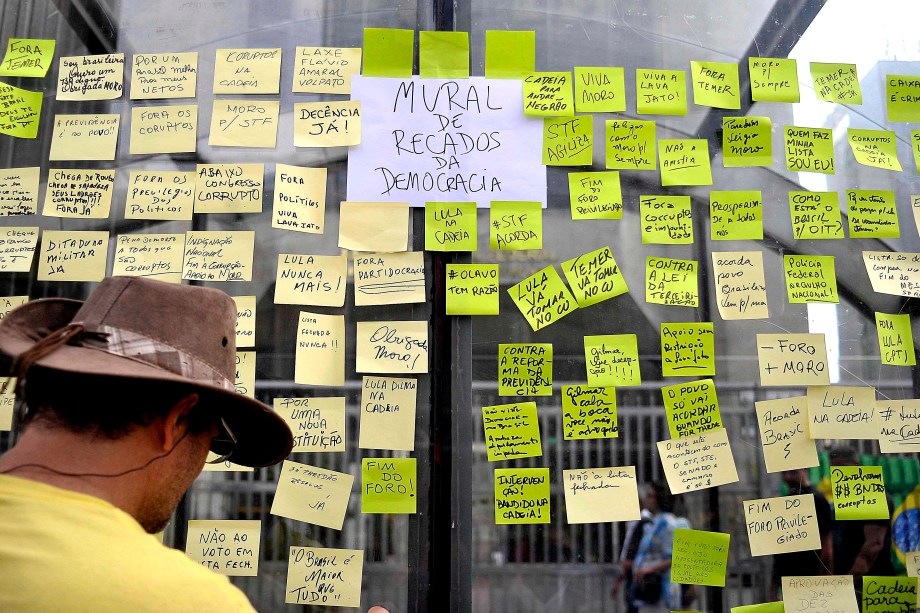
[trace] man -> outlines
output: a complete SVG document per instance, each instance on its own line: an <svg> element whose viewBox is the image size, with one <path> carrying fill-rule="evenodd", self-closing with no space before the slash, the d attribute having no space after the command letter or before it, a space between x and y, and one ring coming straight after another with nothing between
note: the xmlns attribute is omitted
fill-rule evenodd
<svg viewBox="0 0 920 613"><path fill-rule="evenodd" d="M17 395L27 407L18 444L0 459L0 612L219 612L254 611L244 595L225 578L191 561L182 552L164 547L150 534L163 529L184 493L202 469L209 449L223 459L250 466L267 466L285 459L292 447L292 434L283 420L264 404L234 392L236 308L233 301L219 290L163 283L139 278L106 278L84 303L63 299L36 300L10 312L0 325L0 349L17 379Z"/></svg>

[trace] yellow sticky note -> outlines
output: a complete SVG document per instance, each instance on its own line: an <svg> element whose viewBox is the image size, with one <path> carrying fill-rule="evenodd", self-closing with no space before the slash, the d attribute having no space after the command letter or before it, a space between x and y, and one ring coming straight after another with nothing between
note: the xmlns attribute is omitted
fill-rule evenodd
<svg viewBox="0 0 920 613"><path fill-rule="evenodd" d="M514 524L547 524L551 523L550 488L549 468L495 468L495 520L497 525Z"/></svg>
<svg viewBox="0 0 920 613"><path fill-rule="evenodd" d="M783 259L785 276L789 303L794 304L821 303L838 303L839 299L837 289L834 256L790 255L785 255Z"/></svg>
<svg viewBox="0 0 920 613"><path fill-rule="evenodd" d="M29 301L29 296L2 296L0 299L0 322L11 311L17 307L22 305Z"/></svg>
<svg viewBox="0 0 920 613"><path fill-rule="evenodd" d="M690 197L677 195L639 195L640 211L640 225L643 244L693 244L693 237L692 210Z"/></svg>
<svg viewBox="0 0 920 613"><path fill-rule="evenodd" d="M420 78L464 79L470 76L469 32L419 31L419 74Z"/></svg>
<svg viewBox="0 0 920 613"><path fill-rule="evenodd" d="M815 594L820 594L821 611L840 613L861 613L855 595L853 575L837 575L835 576L802 576L782 577L782 592L785 609L791 612L797 610L802 607L802 603L811 603L815 598Z"/></svg>
<svg viewBox="0 0 920 613"><path fill-rule="evenodd" d="M886 497L882 466L831 466L830 471L835 520L866 520L889 519L890 515Z"/></svg>
<svg viewBox="0 0 920 613"><path fill-rule="evenodd" d="M264 164L197 164L194 212L199 213L257 213L262 211L262 203L264 176Z"/></svg>
<svg viewBox="0 0 920 613"><path fill-rule="evenodd" d="M920 552L907 552L905 555L906 560L905 560L907 575L909 577L920 577Z"/></svg>
<svg viewBox="0 0 920 613"><path fill-rule="evenodd" d="M622 219L623 203L619 172L610 171L600 172L568 173L568 180L572 220L607 219Z"/></svg>
<svg viewBox="0 0 920 613"><path fill-rule="evenodd" d="M235 379L234 383L236 392L240 394L254 398L255 392L256 351L236 351Z"/></svg>
<svg viewBox="0 0 920 613"><path fill-rule="evenodd" d="M772 124L769 117L723 117L723 130L722 139L723 163L724 167L748 167L771 166L773 162L772 153Z"/></svg>
<svg viewBox="0 0 920 613"><path fill-rule="evenodd" d="M0 379L0 386L4 385L9 380L6 390L0 396L0 431L11 431L15 406L15 393L16 379L4 377Z"/></svg>
<svg viewBox="0 0 920 613"><path fill-rule="evenodd" d="M338 246L352 251L387 252L406 251L408 246L409 226L409 203L373 202L342 202L340 210L339 235Z"/></svg>
<svg viewBox="0 0 920 613"><path fill-rule="evenodd" d="M347 258L345 254L334 256L291 254L279 254L275 286L274 304L287 304L338 307L344 306L347 281Z"/></svg>
<svg viewBox="0 0 920 613"><path fill-rule="evenodd" d="M125 58L123 53L113 54L61 57L59 64L59 74L57 88L57 101L68 101L110 100L120 98L123 92Z"/></svg>
<svg viewBox="0 0 920 613"><path fill-rule="evenodd" d="M640 385L641 379L637 343L637 336L633 334L620 334L618 335L596 335L584 337L585 354L588 384L592 386L627 386Z"/></svg>
<svg viewBox="0 0 920 613"><path fill-rule="evenodd" d="M417 506L416 480L416 458L364 458L362 462L361 499L361 512L365 514L415 514Z"/></svg>
<svg viewBox="0 0 920 613"><path fill-rule="evenodd" d="M687 115L686 72L681 70L666 70L644 69L636 69L637 114L678 115Z"/></svg>
<svg viewBox="0 0 920 613"><path fill-rule="evenodd" d="M553 352L551 343L498 344L498 370L499 396L549 396L553 394L552 377Z"/></svg>
<svg viewBox="0 0 920 613"><path fill-rule="evenodd" d="M785 58L771 58L749 57L749 70L752 100L756 102L786 102L795 103L800 101L799 87L796 60Z"/></svg>
<svg viewBox="0 0 920 613"><path fill-rule="evenodd" d="M213 100L209 139L209 145L214 146L266 148L276 148L277 134L280 106L280 101L262 100L248 102L244 100L221 100Z"/></svg>
<svg viewBox="0 0 920 613"><path fill-rule="evenodd" d="M575 90L575 110L583 113L598 112L621 112L626 110L626 102L624 72L622 67L576 67L574 68Z"/></svg>
<svg viewBox="0 0 920 613"><path fill-rule="evenodd" d="M115 160L120 118L119 114L87 114L85 115L55 115L49 160L54 161L89 160Z"/></svg>
<svg viewBox="0 0 920 613"><path fill-rule="evenodd" d="M920 130L911 130L911 148L912 150L916 168L918 173L920 173Z"/></svg>
<svg viewBox="0 0 920 613"><path fill-rule="evenodd" d="M432 251L477 251L477 206L475 202L425 202L425 250Z"/></svg>
<svg viewBox="0 0 920 613"><path fill-rule="evenodd" d="M822 547L814 495L808 494L752 500L744 500L743 505L747 530L752 556L759 556L793 552L818 550Z"/></svg>
<svg viewBox="0 0 920 613"><path fill-rule="evenodd" d="M525 115L557 117L571 117L574 113L574 102L572 90L572 74L568 72L534 72L524 76L522 81L523 91L523 110Z"/></svg>
<svg viewBox="0 0 920 613"><path fill-rule="evenodd" d="M914 399L906 400L880 400L876 401L874 420L881 453L913 453L917 451L920 440L918 436L918 424L920 424L920 400Z"/></svg>
<svg viewBox="0 0 920 613"><path fill-rule="evenodd" d="M316 397L314 398L274 398L273 408L288 424L294 436L293 452L345 452L346 414L344 397Z"/></svg>
<svg viewBox="0 0 920 613"><path fill-rule="evenodd" d="M534 331L539 330L557 321L578 307L576 301L553 266L551 265L534 274L508 289L509 294Z"/></svg>
<svg viewBox="0 0 920 613"><path fill-rule="evenodd" d="M563 482L567 520L569 524L595 523L639 520L640 514L637 482L634 466L601 468L586 468L570 470L563 470L562 478Z"/></svg>
<svg viewBox="0 0 920 613"><path fill-rule="evenodd" d="M56 41L52 39L34 39L10 38L7 47L4 57L0 66L0 76L31 77L44 77L50 68L55 48Z"/></svg>
<svg viewBox="0 0 920 613"><path fill-rule="evenodd" d="M863 613L888 613L892 611L916 611L918 600L917 596L918 582L917 577L884 576L863 576L862 609Z"/></svg>
<svg viewBox="0 0 920 613"><path fill-rule="evenodd" d="M916 360L910 318L910 314L888 314L876 312L875 317L878 335L881 359L883 364L899 366L915 366Z"/></svg>
<svg viewBox="0 0 920 613"><path fill-rule="evenodd" d="M662 370L663 376L712 376L716 375L714 348L714 327L712 322L694 322L690 323L661 323L661 340Z"/></svg>
<svg viewBox="0 0 920 613"><path fill-rule="evenodd" d="M236 332L236 344L237 348L246 348L255 346L256 325L256 311L257 299L253 294L248 296L234 296L232 297L236 306L237 313Z"/></svg>
<svg viewBox="0 0 920 613"><path fill-rule="evenodd" d="M662 395L671 437L675 439L687 437L718 429L723 427L715 385L711 379L697 381L662 387Z"/></svg>
<svg viewBox="0 0 920 613"><path fill-rule="evenodd" d="M197 92L198 52L186 52L184 53L167 53L133 54L131 69L132 75L130 99L160 99L195 98Z"/></svg>
<svg viewBox="0 0 920 613"><path fill-rule="evenodd" d="M351 77L360 73L362 48L320 47L296 46L295 53L292 92L297 93L322 93L351 94Z"/></svg>
<svg viewBox="0 0 920 613"><path fill-rule="evenodd" d="M39 235L39 227L5 227L0 230L0 272L30 272L33 258Z"/></svg>
<svg viewBox="0 0 920 613"><path fill-rule="evenodd" d="M519 403L482 407L484 434L488 460L492 462L520 458L543 456L537 408L535 402L521 402Z"/></svg>
<svg viewBox="0 0 920 613"><path fill-rule="evenodd" d="M15 87L4 83L0 83L0 134L6 134L15 137L33 139L37 137L43 97L43 92L35 92Z"/></svg>
<svg viewBox="0 0 920 613"><path fill-rule="evenodd" d="M362 384L360 423L359 448L413 451L415 447L415 428L417 381L411 378L397 378L364 376Z"/></svg>
<svg viewBox="0 0 920 613"><path fill-rule="evenodd" d="M446 273L447 277L446 286L446 315L499 315L499 264L447 264Z"/></svg>
<svg viewBox="0 0 920 613"><path fill-rule="evenodd" d="M534 72L535 68L535 31L487 30L485 34L485 78L490 79L521 79L527 74Z"/></svg>
<svg viewBox="0 0 920 613"><path fill-rule="evenodd" d="M42 246L38 265L37 280L42 281L101 281L105 275L109 237L109 231L57 231L47 230L42 233Z"/></svg>
<svg viewBox="0 0 920 613"><path fill-rule="evenodd" d="M309 385L344 386L345 333L344 315L326 315L302 311L299 314L297 340L295 355L295 383Z"/></svg>
<svg viewBox="0 0 920 613"><path fill-rule="evenodd" d="M874 387L858 386L809 386L807 393L809 436L813 439L858 439L867 438L865 430L872 428L875 418L876 391Z"/></svg>
<svg viewBox="0 0 920 613"><path fill-rule="evenodd" d="M329 470L292 461L286 459L282 465L277 487L270 510L271 514L337 530L342 529L349 499L354 481L354 475Z"/></svg>
<svg viewBox="0 0 920 613"><path fill-rule="evenodd" d="M824 192L792 191L789 194L791 222L795 239L837 239L844 238L842 219L837 192Z"/></svg>
<svg viewBox="0 0 920 613"><path fill-rule="evenodd" d="M605 165L606 169L629 170L655 170L657 166L656 137L656 125L654 121L634 120L607 120L605 124Z"/></svg>
<svg viewBox="0 0 920 613"><path fill-rule="evenodd" d="M862 97L860 85L857 74L856 64L828 63L810 62L810 68L816 97L820 100L843 104L853 104L858 105L862 104Z"/></svg>
<svg viewBox="0 0 920 613"><path fill-rule="evenodd" d="M916 228L917 226L918 233L920 233L920 196L916 195L911 195L911 208Z"/></svg>
<svg viewBox="0 0 920 613"><path fill-rule="evenodd" d="M787 170L798 172L813 172L825 174L835 174L835 169L833 135L831 129L784 126L784 151Z"/></svg>
<svg viewBox="0 0 920 613"><path fill-rule="evenodd" d="M358 321L357 326L356 371L360 373L370 373L423 374L428 372L428 321Z"/></svg>
<svg viewBox="0 0 920 613"><path fill-rule="evenodd" d="M180 106L132 106L130 144L129 148L132 155L166 153L195 152L197 147L197 131L198 109L197 105L184 105Z"/></svg>
<svg viewBox="0 0 920 613"><path fill-rule="evenodd" d="M665 440L657 442L658 452L670 491L674 494L680 494L737 482L738 478L735 462L732 454L727 432L723 427L686 438ZM685 469L687 466L696 467L692 470Z"/></svg>
<svg viewBox="0 0 920 613"><path fill-rule="evenodd" d="M785 613L785 608L782 601L762 603L732 607L730 608L731 613Z"/></svg>
<svg viewBox="0 0 920 613"><path fill-rule="evenodd" d="M863 259L873 290L878 293L911 297L920 297L920 253L863 251Z"/></svg>
<svg viewBox="0 0 920 613"><path fill-rule="evenodd" d="M697 262L693 260L684 260L669 258L646 257L646 302L666 305L698 307L698 282L697 278L698 270Z"/></svg>
<svg viewBox="0 0 920 613"><path fill-rule="evenodd" d="M613 438L618 438L618 427L616 401L616 388L611 386L599 387L576 385L563 385L562 390L562 420L564 440L579 440Z"/></svg>
<svg viewBox="0 0 920 613"><path fill-rule="evenodd" d="M708 144L705 139L669 140L662 139L658 141L659 155L661 162L661 180L663 186L684 185L712 185L712 179Z"/></svg>
<svg viewBox="0 0 920 613"><path fill-rule="evenodd" d="M847 128L847 138L855 159L859 164L896 171L902 171L901 166L897 157L897 137L894 131L880 130L864 130Z"/></svg>
<svg viewBox="0 0 920 613"><path fill-rule="evenodd" d="M195 172L154 171L131 171L126 197L125 212L125 219L174 220L192 220L195 192Z"/></svg>
<svg viewBox="0 0 920 613"><path fill-rule="evenodd" d="M42 215L53 217L63 217L105 219L109 216L116 175L116 171L98 170L50 169L46 189Z"/></svg>
<svg viewBox="0 0 920 613"><path fill-rule="evenodd" d="M724 587L729 550L730 534L678 528L674 532L674 540L672 550L671 581L675 583Z"/></svg>
<svg viewBox="0 0 920 613"><path fill-rule="evenodd" d="M255 231L188 231L186 237L182 280L221 281L251 281L255 235Z"/></svg>
<svg viewBox="0 0 920 613"><path fill-rule="evenodd" d="M580 307L586 307L628 292L628 287L620 269L614 259L610 248L606 246L561 263L564 274L573 290L576 301Z"/></svg>
<svg viewBox="0 0 920 613"><path fill-rule="evenodd" d="M0 169L0 217L27 215L34 215L37 211L37 206L39 189L40 167L26 167L23 168Z"/></svg>
<svg viewBox="0 0 920 613"><path fill-rule="evenodd" d="M740 109L741 105L738 66L734 63L697 61L691 61L691 76L693 85L694 103L698 105L727 109Z"/></svg>
<svg viewBox="0 0 920 613"><path fill-rule="evenodd" d="M830 385L827 363L827 353L824 334L804 334L757 334L758 357L761 385L766 386L817 385Z"/></svg>
<svg viewBox="0 0 920 613"><path fill-rule="evenodd" d="M389 28L364 28L363 47L364 51L362 75L368 76L408 78L412 77L414 52L414 30Z"/></svg>
<svg viewBox="0 0 920 613"><path fill-rule="evenodd" d="M920 77L912 75L890 75L886 76L886 91L885 96L888 119L889 123L894 122L915 122L920 120Z"/></svg>
<svg viewBox="0 0 920 613"><path fill-rule="evenodd" d="M900 232L894 190L848 190L846 191L851 238L900 238Z"/></svg>
<svg viewBox="0 0 920 613"><path fill-rule="evenodd" d="M170 283L180 283L181 279L185 235L181 234L124 234L117 237L116 248L112 274L116 276L134 276L147 277Z"/></svg>
<svg viewBox="0 0 920 613"><path fill-rule="evenodd" d="M299 232L318 234L323 234L325 226L325 209L327 168L307 168L276 163L272 221L272 227Z"/></svg>
<svg viewBox="0 0 920 613"><path fill-rule="evenodd" d="M323 605L349 607L359 607L361 602L362 575L364 554L363 550L330 549L291 546L288 560L288 571L285 596L285 603L292 604ZM322 569L323 573L317 573L316 569Z"/></svg>
<svg viewBox="0 0 920 613"><path fill-rule="evenodd" d="M354 276L355 306L364 306L426 302L424 252L397 252L399 253L354 254Z"/></svg>
<svg viewBox="0 0 920 613"><path fill-rule="evenodd" d="M230 576L257 576L260 546L261 520L189 520L185 552L194 561L219 574Z"/></svg>
<svg viewBox="0 0 920 613"><path fill-rule="evenodd" d="M542 222L543 214L541 202L509 201L492 201L490 209L490 250L542 250L543 232Z"/></svg>
<svg viewBox="0 0 920 613"><path fill-rule="evenodd" d="M214 67L213 94L280 94L280 72L282 53L281 48L263 48L261 49L217 49Z"/></svg>
<svg viewBox="0 0 920 613"><path fill-rule="evenodd" d="M542 164L550 166L588 166L592 165L593 140L593 115L562 118L544 118Z"/></svg>
<svg viewBox="0 0 920 613"><path fill-rule="evenodd" d="M764 460L767 472L772 473L818 466L819 460L815 441L808 436L807 397L801 396L755 402L756 411Z"/></svg>

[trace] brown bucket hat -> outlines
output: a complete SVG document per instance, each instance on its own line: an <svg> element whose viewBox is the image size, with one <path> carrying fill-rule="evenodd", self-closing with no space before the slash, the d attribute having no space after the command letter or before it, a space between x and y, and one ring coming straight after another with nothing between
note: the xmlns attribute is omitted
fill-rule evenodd
<svg viewBox="0 0 920 613"><path fill-rule="evenodd" d="M211 402L237 439L236 448L227 460L246 466L268 466L281 461L290 453L293 445L292 433L285 421L268 406L234 391L236 309L233 300L223 292L210 288L166 283L139 277L106 277L84 302L58 298L41 299L26 303L10 312L0 323L0 350L12 359L14 368L26 373L32 365L45 370L96 377L114 377L182 384L202 393Z"/></svg>

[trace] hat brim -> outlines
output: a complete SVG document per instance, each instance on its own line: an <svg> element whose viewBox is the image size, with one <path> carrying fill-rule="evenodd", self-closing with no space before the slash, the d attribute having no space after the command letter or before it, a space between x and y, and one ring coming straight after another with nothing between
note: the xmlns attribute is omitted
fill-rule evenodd
<svg viewBox="0 0 920 613"><path fill-rule="evenodd" d="M122 357L92 348L72 345L62 345L46 356L35 362L35 366L52 371L85 375L102 379L111 378L133 379L178 384L199 390L226 420L237 440L237 447L228 460L237 464L253 467L269 466L280 462L290 454L293 446L293 436L287 422L267 405L245 395L211 384L179 375L134 359ZM28 302L8 313L0 327L0 351L13 359L32 347L35 342L52 331L68 325L84 302L67 299L51 298Z"/></svg>

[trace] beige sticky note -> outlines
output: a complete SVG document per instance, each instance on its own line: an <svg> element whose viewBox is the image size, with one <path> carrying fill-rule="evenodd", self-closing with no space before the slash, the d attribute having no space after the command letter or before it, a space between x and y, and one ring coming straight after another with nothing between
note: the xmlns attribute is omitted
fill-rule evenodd
<svg viewBox="0 0 920 613"><path fill-rule="evenodd" d="M49 161L97 160L103 161L115 159L120 120L120 114L83 114L79 115L55 115Z"/></svg>
<svg viewBox="0 0 920 613"><path fill-rule="evenodd" d="M717 302L720 316L725 320L763 319L769 317L765 282L763 256L761 251L751 251L747 252L712 252Z"/></svg>
<svg viewBox="0 0 920 613"><path fill-rule="evenodd" d="M0 228L0 272L30 272L33 258L39 235L39 227L8 227Z"/></svg>
<svg viewBox="0 0 920 613"><path fill-rule="evenodd" d="M256 351L237 351L235 361L235 378L234 382L236 393L255 398L255 387Z"/></svg>
<svg viewBox="0 0 920 613"><path fill-rule="evenodd" d="M399 378L364 376L362 384L360 422L359 448L413 451L415 447L415 428L417 381L411 378Z"/></svg>
<svg viewBox="0 0 920 613"><path fill-rule="evenodd" d="M285 603L348 607L359 607L361 603L362 572L364 552L360 550L330 549L307 547L291 547L288 559L288 571L285 598Z"/></svg>
<svg viewBox="0 0 920 613"><path fill-rule="evenodd" d="M274 398L273 408L288 424L294 436L293 452L345 452L346 426L345 397L315 397L313 398Z"/></svg>
<svg viewBox="0 0 920 613"><path fill-rule="evenodd" d="M323 234L325 226L325 205L327 168L307 168L282 164L277 164L275 170L275 178L272 223L272 227L306 233Z"/></svg>
<svg viewBox="0 0 920 613"><path fill-rule="evenodd" d="M221 462L216 464L210 463L219 457L209 450L203 470L203 472L254 472L256 468L241 465L228 461Z"/></svg>
<svg viewBox="0 0 920 613"><path fill-rule="evenodd" d="M920 399L908 399L906 400L876 400L874 420L881 453L914 453L920 449Z"/></svg>
<svg viewBox="0 0 920 613"><path fill-rule="evenodd" d="M257 297L253 295L246 296L236 296L232 297L235 303L237 311L236 338L236 347L239 348L255 347L256 317L256 311Z"/></svg>
<svg viewBox="0 0 920 613"><path fill-rule="evenodd" d="M182 279L187 280L216 281L251 281L255 235L254 231L191 231L186 233L185 250Z"/></svg>
<svg viewBox="0 0 920 613"><path fill-rule="evenodd" d="M827 355L824 334L757 334L757 341L761 386L811 385L830 385L827 362Z"/></svg>
<svg viewBox="0 0 920 613"><path fill-rule="evenodd" d="M282 53L281 48L239 49L225 49L216 49L214 69L213 94L280 94L280 72Z"/></svg>
<svg viewBox="0 0 920 613"><path fill-rule="evenodd" d="M0 380L0 388L9 380L10 381L5 390L0 396L0 431L11 431L15 406L15 394L16 378L1 377Z"/></svg>
<svg viewBox="0 0 920 613"><path fill-rule="evenodd" d="M69 101L110 100L120 98L123 91L125 58L123 53L111 54L61 57L59 63L59 72L57 88L57 101Z"/></svg>
<svg viewBox="0 0 920 613"><path fill-rule="evenodd" d="M112 275L147 277L170 283L181 283L185 235L181 234L124 234L117 237Z"/></svg>
<svg viewBox="0 0 920 613"><path fill-rule="evenodd" d="M871 438L875 421L875 411L876 393L874 387L848 386L831 386L810 386L807 391L809 435L812 439L832 438L837 439L856 439Z"/></svg>
<svg viewBox="0 0 920 613"><path fill-rule="evenodd" d="M48 178L42 214L51 217L78 217L100 219L108 218L115 184L116 171L110 170L50 169Z"/></svg>
<svg viewBox="0 0 920 613"><path fill-rule="evenodd" d="M231 576L257 576L258 570L261 530L261 520L189 520L185 553L195 561L219 574Z"/></svg>
<svg viewBox="0 0 920 613"><path fill-rule="evenodd" d="M747 530L752 556L757 556L822 549L814 497L811 493L800 495L750 500L743 501L743 505Z"/></svg>
<svg viewBox="0 0 920 613"><path fill-rule="evenodd" d="M276 515L334 529L341 531L355 476L291 461L286 459L283 463L270 513Z"/></svg>
<svg viewBox="0 0 920 613"><path fill-rule="evenodd" d="M398 253L354 254L354 265L355 306L365 306L426 302L424 252L396 252Z"/></svg>
<svg viewBox="0 0 920 613"><path fill-rule="evenodd" d="M360 73L362 48L321 47L297 46L295 50L293 82L292 91L296 93L324 93L347 94L351 93L351 77Z"/></svg>
<svg viewBox="0 0 920 613"><path fill-rule="evenodd" d="M131 155L150 154L195 152L197 148L198 105L161 105L159 106L133 106L131 116L131 128L129 149Z"/></svg>
<svg viewBox="0 0 920 613"><path fill-rule="evenodd" d="M294 147L324 147L351 146L360 144L362 131L361 112L361 101L338 101L299 103L294 104Z"/></svg>
<svg viewBox="0 0 920 613"><path fill-rule="evenodd" d="M409 224L409 203L371 202L342 202L340 211L339 236L338 246L353 251L386 252L406 251L408 246Z"/></svg>
<svg viewBox="0 0 920 613"><path fill-rule="evenodd" d="M27 167L24 168L0 169L0 217L36 214L39 188L40 167Z"/></svg>
<svg viewBox="0 0 920 613"><path fill-rule="evenodd" d="M790 576L782 577L782 592L784 605L787 610L791 612L807 608L818 613L860 613L860 608L856 598L852 575L832 575L830 576Z"/></svg>
<svg viewBox="0 0 920 613"><path fill-rule="evenodd" d="M279 254L278 259L274 300L275 304L287 304L344 307L347 269L347 256L343 254L339 256L306 255L294 254Z"/></svg>
<svg viewBox="0 0 920 613"><path fill-rule="evenodd" d="M766 468L768 473L818 466L819 462L816 444L808 435L808 422L807 397L801 396L755 402L755 406Z"/></svg>
<svg viewBox="0 0 920 613"><path fill-rule="evenodd" d="M674 495L737 482L738 478L735 462L732 454L727 432L723 427L700 434L684 438L660 441L657 443L658 451L670 490Z"/></svg>
<svg viewBox="0 0 920 613"><path fill-rule="evenodd" d="M170 220L192 220L195 191L195 172L154 171L131 171L126 196L125 219Z"/></svg>
<svg viewBox="0 0 920 613"><path fill-rule="evenodd" d="M906 562L907 577L920 577L920 552L909 552L905 554Z"/></svg>
<svg viewBox="0 0 920 613"><path fill-rule="evenodd" d="M326 315L301 311L299 315L297 340L295 355L295 383L310 385L344 386L345 332L344 317L340 315Z"/></svg>
<svg viewBox="0 0 920 613"><path fill-rule="evenodd" d="M621 467L593 468L563 470L563 482L567 520L569 524L595 523L619 521L631 521L640 519L639 497L634 465Z"/></svg>
<svg viewBox="0 0 920 613"><path fill-rule="evenodd" d="M878 293L910 297L920 297L920 253L863 251L863 259L873 290Z"/></svg>
<svg viewBox="0 0 920 613"><path fill-rule="evenodd" d="M262 201L264 177L264 164L198 164L196 174L196 189L194 209L196 213L250 213L262 211Z"/></svg>
<svg viewBox="0 0 920 613"><path fill-rule="evenodd" d="M209 139L209 144L213 146L271 148L276 148L280 101L261 100L255 101L219 99L213 102Z"/></svg>
<svg viewBox="0 0 920 613"><path fill-rule="evenodd" d="M42 244L38 267L37 279L41 281L101 281L105 275L109 235L108 231L59 231L45 230L42 235Z"/></svg>
<svg viewBox="0 0 920 613"><path fill-rule="evenodd" d="M8 313L14 309L28 302L29 297L24 295L22 296L4 296L0 297L0 321L5 318Z"/></svg>
<svg viewBox="0 0 920 613"><path fill-rule="evenodd" d="M405 374L422 374L428 372L428 321L358 321L357 329L356 369L358 373Z"/></svg>
<svg viewBox="0 0 920 613"><path fill-rule="evenodd" d="M138 99L196 98L198 63L198 52L188 52L184 53L167 53L133 54L131 72L132 76L130 98Z"/></svg>

